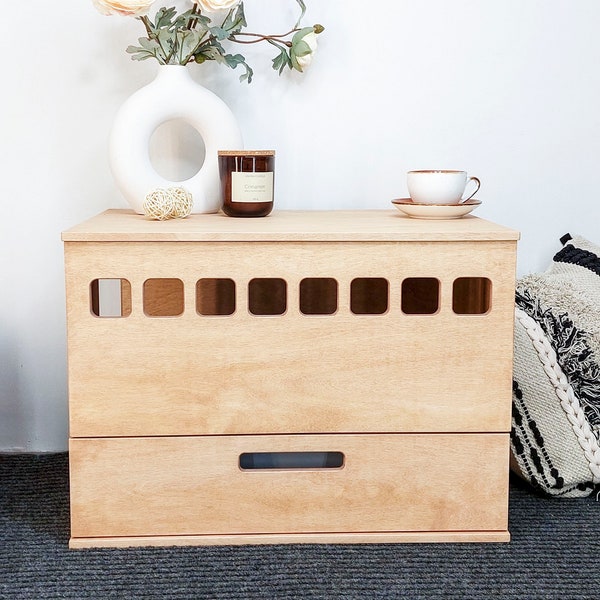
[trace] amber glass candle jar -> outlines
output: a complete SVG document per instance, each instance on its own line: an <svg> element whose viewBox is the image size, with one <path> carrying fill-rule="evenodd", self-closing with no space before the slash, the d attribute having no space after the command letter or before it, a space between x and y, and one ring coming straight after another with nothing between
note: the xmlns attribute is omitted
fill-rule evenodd
<svg viewBox="0 0 600 600"><path fill-rule="evenodd" d="M275 151L247 151L243 150L235 151L228 150L226 151L219 151L218 156L223 198L223 211L226 215L236 217L265 217L273 210Z"/></svg>

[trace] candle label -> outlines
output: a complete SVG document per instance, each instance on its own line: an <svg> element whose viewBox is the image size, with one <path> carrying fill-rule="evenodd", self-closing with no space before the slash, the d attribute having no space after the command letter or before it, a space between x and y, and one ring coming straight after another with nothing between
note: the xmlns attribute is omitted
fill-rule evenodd
<svg viewBox="0 0 600 600"><path fill-rule="evenodd" d="M231 191L231 201L243 203L264 203L273 201L273 172L231 172L231 179L232 186Z"/></svg>

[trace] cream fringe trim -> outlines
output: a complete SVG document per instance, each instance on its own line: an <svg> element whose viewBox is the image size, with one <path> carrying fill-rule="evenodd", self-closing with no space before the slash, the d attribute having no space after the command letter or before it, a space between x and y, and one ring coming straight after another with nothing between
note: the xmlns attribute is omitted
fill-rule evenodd
<svg viewBox="0 0 600 600"><path fill-rule="evenodd" d="M600 446L587 421L583 410L572 388L557 361L556 354L541 328L535 321L519 308L515 308L515 315L531 339L534 347L538 353L541 363L553 386L580 445L588 462L594 484L600 483Z"/></svg>

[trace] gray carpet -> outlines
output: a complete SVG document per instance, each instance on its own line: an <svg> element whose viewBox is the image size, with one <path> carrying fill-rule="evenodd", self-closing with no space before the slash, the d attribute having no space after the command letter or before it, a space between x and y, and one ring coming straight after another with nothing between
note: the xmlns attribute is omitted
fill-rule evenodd
<svg viewBox="0 0 600 600"><path fill-rule="evenodd" d="M68 468L66 454L50 455L0 455L0 599L98 598L233 599L333 599L424 598L591 599L600 599L600 506L595 499L559 500L538 497L516 480L511 482L510 528L512 536L511 544L351 545L305 545L222 547L68 550Z"/></svg>

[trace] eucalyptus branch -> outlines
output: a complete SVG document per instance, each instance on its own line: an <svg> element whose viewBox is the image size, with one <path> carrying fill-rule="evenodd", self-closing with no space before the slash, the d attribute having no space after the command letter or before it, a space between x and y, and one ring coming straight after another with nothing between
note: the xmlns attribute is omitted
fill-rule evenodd
<svg viewBox="0 0 600 600"><path fill-rule="evenodd" d="M222 2L229 7L225 17L219 24L212 22L211 0L192 0L190 9L179 13L175 7L162 7L157 11L153 21L147 14L139 15L140 0L102 0L110 9L109 14L137 14L145 29L146 36L138 38L138 45L127 46L126 52L135 60L141 61L153 58L163 65L176 64L185 65L191 62L201 63L213 60L234 69L241 65L246 71L239 80L251 82L253 72L243 55L228 52L225 42L249 45L265 41L277 48L279 54L272 60L274 69L281 74L285 67L302 72L309 65L317 48L317 37L325 29L319 24L308 27L301 27L300 23L306 12L305 0L294 0L300 9L300 17L294 27L282 34L262 34L242 31L247 25L244 9L244 0L229 0ZM153 4L153 0L143 0L147 5ZM132 12L123 13L126 8Z"/></svg>

